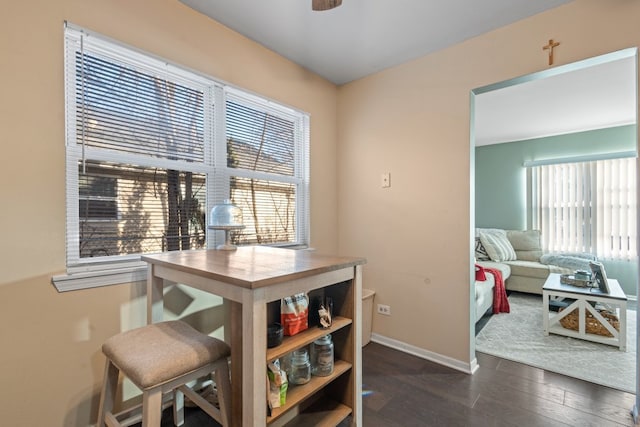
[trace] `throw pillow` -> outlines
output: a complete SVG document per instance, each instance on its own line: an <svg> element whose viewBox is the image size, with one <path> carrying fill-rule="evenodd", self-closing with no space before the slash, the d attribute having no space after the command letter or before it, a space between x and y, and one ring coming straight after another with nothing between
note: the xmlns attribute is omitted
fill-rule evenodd
<svg viewBox="0 0 640 427"><path fill-rule="evenodd" d="M509 240L513 247L516 251L520 250L525 251L541 251L541 234L539 230L526 230L522 231L514 230L507 230L506 233Z"/></svg>
<svg viewBox="0 0 640 427"><path fill-rule="evenodd" d="M517 259L527 261L533 261L538 262L543 253L541 247L541 234L539 230L527 230L523 231L507 230L507 237L515 250Z"/></svg>
<svg viewBox="0 0 640 427"><path fill-rule="evenodd" d="M489 261L490 259L485 247L483 245L479 237L475 237L475 256L476 260L481 261Z"/></svg>
<svg viewBox="0 0 640 427"><path fill-rule="evenodd" d="M517 260L515 251L505 234L489 233L484 233L480 232L480 239L488 254L491 259L496 262L509 261Z"/></svg>

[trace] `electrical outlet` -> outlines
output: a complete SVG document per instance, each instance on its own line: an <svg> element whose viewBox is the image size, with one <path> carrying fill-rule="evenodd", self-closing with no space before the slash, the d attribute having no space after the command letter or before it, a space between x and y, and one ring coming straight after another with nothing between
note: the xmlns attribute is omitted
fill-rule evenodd
<svg viewBox="0 0 640 427"><path fill-rule="evenodd" d="M381 314L389 316L391 315L391 309L389 305L379 304L377 306L377 311L380 315Z"/></svg>
<svg viewBox="0 0 640 427"><path fill-rule="evenodd" d="M381 174L381 187L383 188L387 188L391 187L390 177L390 173L388 172Z"/></svg>

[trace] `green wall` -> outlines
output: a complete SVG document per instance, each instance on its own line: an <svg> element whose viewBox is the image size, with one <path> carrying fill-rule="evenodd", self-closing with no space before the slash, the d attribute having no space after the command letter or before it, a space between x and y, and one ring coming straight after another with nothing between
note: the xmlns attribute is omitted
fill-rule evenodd
<svg viewBox="0 0 640 427"><path fill-rule="evenodd" d="M475 213L477 227L492 228L515 229L523 230L529 228L527 222L526 187L526 168L522 165L527 161L533 161L609 153L636 151L636 124L584 132L477 147L475 154L475 192L476 196ZM636 295L636 287L637 267L636 263L618 262L605 262L608 275L619 280L627 295Z"/></svg>

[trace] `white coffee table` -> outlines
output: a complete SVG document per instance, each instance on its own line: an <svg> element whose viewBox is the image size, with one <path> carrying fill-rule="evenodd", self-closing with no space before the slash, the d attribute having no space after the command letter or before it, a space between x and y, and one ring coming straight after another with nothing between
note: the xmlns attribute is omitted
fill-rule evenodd
<svg viewBox="0 0 640 427"><path fill-rule="evenodd" d="M616 279L607 279L610 290L609 294L603 293L597 288L584 288L560 283L560 274L551 273L543 286L543 326L545 335L552 333L619 347L620 351L626 351L627 298ZM612 338L586 332L585 315L588 310L611 334ZM620 332L615 329L589 302L601 303L614 309L619 319ZM560 320L577 308L579 312L579 330L576 331L562 327ZM549 311L549 299L562 299L568 298L575 301L558 313Z"/></svg>

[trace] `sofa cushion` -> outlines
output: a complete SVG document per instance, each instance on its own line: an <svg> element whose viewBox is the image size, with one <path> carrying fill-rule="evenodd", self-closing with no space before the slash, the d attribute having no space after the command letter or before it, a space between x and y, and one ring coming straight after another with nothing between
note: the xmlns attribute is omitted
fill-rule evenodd
<svg viewBox="0 0 640 427"><path fill-rule="evenodd" d="M541 234L539 230L527 230L523 231L515 230L507 230L506 234L516 253L517 260L530 261L539 261L543 254L541 246Z"/></svg>
<svg viewBox="0 0 640 427"><path fill-rule="evenodd" d="M514 249L507 237L505 232L503 229L503 233L491 232L480 232L480 240L482 243L492 261L498 262L516 260L516 254Z"/></svg>
<svg viewBox="0 0 640 427"><path fill-rule="evenodd" d="M476 322L492 307L493 299L493 289L495 285L495 280L492 274L487 274L487 280L483 281L476 281L474 285L475 287L475 303L474 307L475 315L474 317Z"/></svg>
<svg viewBox="0 0 640 427"><path fill-rule="evenodd" d="M537 278L542 279L546 279L550 273L554 273L567 274L572 272L572 270L552 265L547 265L532 261L516 260L514 261L508 261L504 263L510 266L512 276L520 276Z"/></svg>
<svg viewBox="0 0 640 427"><path fill-rule="evenodd" d="M504 263L500 263L491 261L481 261L477 262L477 264L483 267L488 268L493 268L497 269L501 272L503 280L506 280L511 274L511 269L509 265Z"/></svg>

